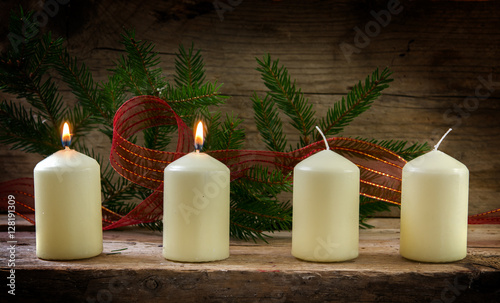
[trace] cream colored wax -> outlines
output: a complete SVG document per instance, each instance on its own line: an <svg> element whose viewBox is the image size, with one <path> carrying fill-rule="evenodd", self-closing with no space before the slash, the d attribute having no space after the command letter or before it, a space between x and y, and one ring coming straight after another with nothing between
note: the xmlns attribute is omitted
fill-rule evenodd
<svg viewBox="0 0 500 303"><path fill-rule="evenodd" d="M330 150L325 150L312 155L295 166L293 180L293 219L292 242L292 255L302 260L321 262L332 262L349 260L358 257L359 219L359 195L360 173L357 166L345 158Z"/></svg>
<svg viewBox="0 0 500 303"><path fill-rule="evenodd" d="M167 166L164 172L164 179L163 256L169 260L185 262L203 262L221 260L229 257L229 248L230 184L230 175L228 167L205 153L193 152L184 156Z"/></svg>
<svg viewBox="0 0 500 303"><path fill-rule="evenodd" d="M401 217L400 252L403 257L416 261L427 262L450 262L460 260L466 257L467 251L467 229L469 173L467 167L460 162L440 151L436 149L407 163L403 169Z"/></svg>
<svg viewBox="0 0 500 303"><path fill-rule="evenodd" d="M100 168L98 163L93 159L74 150L67 148L55 153L38 163L34 169L36 248L36 257L49 260L67 260L89 258L100 254L103 248L102 235L102 224L100 178Z"/></svg>

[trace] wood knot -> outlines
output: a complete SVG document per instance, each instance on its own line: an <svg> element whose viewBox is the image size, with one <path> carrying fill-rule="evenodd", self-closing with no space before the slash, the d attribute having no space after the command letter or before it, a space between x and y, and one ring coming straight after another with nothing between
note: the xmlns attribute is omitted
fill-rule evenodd
<svg viewBox="0 0 500 303"><path fill-rule="evenodd" d="M156 279L149 277L151 278L147 278L144 282L145 287L148 289L153 290L159 287L159 282L155 280Z"/></svg>

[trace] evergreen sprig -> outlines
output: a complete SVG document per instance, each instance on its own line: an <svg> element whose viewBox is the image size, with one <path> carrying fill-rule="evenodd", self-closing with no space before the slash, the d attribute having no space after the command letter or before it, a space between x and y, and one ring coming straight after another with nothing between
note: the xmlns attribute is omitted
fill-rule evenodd
<svg viewBox="0 0 500 303"><path fill-rule="evenodd" d="M259 97L255 91L251 99L253 106L257 128L267 148L273 151L284 151L287 143L287 139L283 132L283 122L280 116L280 110L291 119L291 124L298 132L300 140L297 147L302 147L310 143L322 140L319 133L313 128L317 122L326 136L338 135L349 124L357 117L370 108L373 103L381 94L383 90L389 87L392 72L386 68L381 72L377 69L362 82L358 82L347 95L327 109L326 115L319 119L315 117L315 112L312 105L303 95L300 88L296 87L296 81L291 82L286 66L279 66L279 60L271 60L271 55L265 55L262 60L256 58L264 85L269 89L264 98ZM405 141L384 140L364 139L364 140L380 145L400 155L405 159L410 160L422 154L429 149L427 143L410 145ZM360 227L370 227L364 220L379 211L388 211L391 204L362 196L360 196Z"/></svg>
<svg viewBox="0 0 500 303"><path fill-rule="evenodd" d="M382 91L390 86L388 84L394 80L388 77L393 73L386 67L380 74L378 68L372 73L373 74L365 79L364 86L361 81L353 87L346 97L337 102L331 107L327 109L326 116L319 120L319 125L325 135L329 136L333 136L341 133L348 124L355 118L370 108L373 102L380 96ZM319 132L316 137L316 141L321 140Z"/></svg>
<svg viewBox="0 0 500 303"><path fill-rule="evenodd" d="M40 39L37 44L28 40L21 52L12 52L8 60L0 60L0 88L6 92L17 95L20 98L25 98L40 114L44 118L53 124L57 124L65 113L61 96L57 93L57 88L53 81L44 77L56 52L56 50L62 42L62 39L52 40L52 36L48 35Z"/></svg>
<svg viewBox="0 0 500 303"><path fill-rule="evenodd" d="M94 117L101 117L109 122L112 118L109 113L103 109L102 102L98 89L98 85L94 82L93 77L88 68L84 63L79 63L78 60L70 55L66 48L60 46L59 52L54 56L57 58L53 65L54 69L62 76L64 82L68 84L81 106L87 110Z"/></svg>
<svg viewBox="0 0 500 303"><path fill-rule="evenodd" d="M51 33L39 34L33 24L26 21L31 19L32 13L25 14L22 10L19 14L11 14L11 34L20 37L20 45L7 50L0 58L0 90L14 95L20 100L12 101L2 100L0 107L0 142L7 144L12 148L47 156L61 149L60 129L63 121L70 122L72 134L72 148L95 158L101 165L101 189L104 198L103 205L115 211L121 212L128 211L133 205L125 202L137 199L137 186L119 177L109 164L104 164L104 158L92 149L93 141L89 134L97 128L107 133L111 140L113 114L124 100L121 82L115 75L111 76L109 82L101 84L95 82L88 68L69 54L62 39L52 37ZM56 74L70 88L78 102L74 105L64 102L58 86L52 76ZM27 25L28 29L22 27Z"/></svg>
<svg viewBox="0 0 500 303"><path fill-rule="evenodd" d="M106 82L99 83L100 95L102 108L107 114L108 112L107 118L102 117L102 122L100 125L100 131L107 136L109 140L112 140L113 130L113 121L112 119L113 115L126 100L126 96L125 85L117 73L116 73L108 77L108 81Z"/></svg>
<svg viewBox="0 0 500 303"><path fill-rule="evenodd" d="M390 206L397 206L395 205L363 196L360 196L359 220L359 228L373 228L373 226L367 223L366 220L374 216L378 212L383 212L390 211Z"/></svg>
<svg viewBox="0 0 500 303"><path fill-rule="evenodd" d="M177 113L184 118L187 125L194 125L196 119L200 118L209 106L220 105L224 103L227 97L219 94L220 86L215 82L205 82L206 76L205 65L200 50L194 51L194 44L187 51L184 46L180 45L175 61L175 72L174 79L175 85L168 85L161 91L161 96L166 99Z"/></svg>
<svg viewBox="0 0 500 303"><path fill-rule="evenodd" d="M159 126L157 127L153 127L149 128L144 131L144 145L148 148L156 150L167 150L167 148L172 141L173 134L176 130L176 126Z"/></svg>
<svg viewBox="0 0 500 303"><path fill-rule="evenodd" d="M193 119L199 115L201 110L209 106L216 105L221 105L227 97L220 95L219 92L221 85L218 85L217 82L212 83L208 82L197 87L184 86L180 87L175 87L168 85L166 87L161 93L161 97L169 102L171 106L180 116ZM191 120L184 121L189 125L192 125Z"/></svg>
<svg viewBox="0 0 500 303"><path fill-rule="evenodd" d="M300 133L300 144L296 147L302 147L312 143L310 137L316 125L315 112L312 105L304 96L300 88L297 88L295 80L291 83L291 79L285 66L279 66L279 60L272 60L270 55L268 54L261 60L257 58L257 63L261 66L256 69L261 73L262 80L269 90L268 93L272 100L291 120L290 124Z"/></svg>
<svg viewBox="0 0 500 303"><path fill-rule="evenodd" d="M221 123L220 130L217 131L217 137L218 139L216 145L214 145L214 149L219 150L230 150L241 149L243 146L245 138L245 134L244 129L238 127L244 121L233 114L232 115L226 114L226 117L223 123Z"/></svg>
<svg viewBox="0 0 500 303"><path fill-rule="evenodd" d="M204 64L203 59L201 55L201 50L194 52L194 45L193 43L190 49L186 50L183 45L179 45L179 53L176 55L175 64L176 75L174 76L174 80L177 87L189 87L194 88L198 87L205 82L205 75Z"/></svg>
<svg viewBox="0 0 500 303"><path fill-rule="evenodd" d="M430 147L427 142L421 143L414 143L409 145L407 141L401 140L387 140L365 139L357 137L357 139L365 141L376 144L385 148L397 154L403 158L407 161L409 161L429 151L430 151Z"/></svg>
<svg viewBox="0 0 500 303"><path fill-rule="evenodd" d="M270 236L263 233L266 232L272 232L276 230L287 230L291 229L292 215L292 209L289 201L282 202L278 196L281 192L291 192L291 178L284 175L279 171L270 172L266 169L259 166L255 166L247 172L247 176L231 182L231 234L246 240L252 239L253 240L260 239L264 241Z"/></svg>
<svg viewBox="0 0 500 303"><path fill-rule="evenodd" d="M251 99L253 103L253 107L255 115L254 117L258 131L259 131L268 150L281 152L285 151L286 143L286 137L283 132L283 124L279 116L278 110L274 105L274 103L269 95L266 95L262 100L255 92Z"/></svg>
<svg viewBox="0 0 500 303"><path fill-rule="evenodd" d="M11 30L9 35L18 38L16 46L6 51L5 55L0 58L0 90L14 95L18 98L23 98L31 107L3 100L0 107L1 122L0 141L11 145L11 148L33 153L37 152L43 155L47 155L57 150L60 145L59 125L67 113L67 109L63 104L62 99L52 79L46 75L57 52L58 46L62 43L61 39L54 39L48 34L38 39L32 39L27 35L35 30L33 24L25 21L32 17L32 12L25 15L22 9L19 15L11 14L10 20Z"/></svg>
<svg viewBox="0 0 500 303"><path fill-rule="evenodd" d="M116 173L108 161L100 154L95 152L92 147L88 147L84 145L79 144L74 147L81 152L95 159L99 164L101 168L100 174L101 178L101 191L104 197L103 204L109 209L114 212L121 214L127 213L133 209L135 203L123 203L126 201L130 201L137 200L137 185L124 178L116 178Z"/></svg>
<svg viewBox="0 0 500 303"><path fill-rule="evenodd" d="M221 121L221 112L211 112L206 108L200 111L200 116L201 120L205 121L206 129L206 135L203 147L204 151L215 150L219 150L219 151L240 149L244 146L245 134L244 129L239 126L244 121L234 114L226 114L224 121Z"/></svg>
<svg viewBox="0 0 500 303"><path fill-rule="evenodd" d="M37 153L45 156L51 154L60 148L60 144L55 144L57 141L56 134L53 127L48 123L46 123L44 118L34 113L32 109L27 109L11 101L2 101L0 108L0 142L9 145L11 149L16 149L31 153Z"/></svg>
<svg viewBox="0 0 500 303"><path fill-rule="evenodd" d="M16 96L18 100L0 100L0 141L13 148L46 156L60 149L60 129L63 121L71 121L73 137L72 147L96 159L101 165L103 205L120 214L125 214L152 193L118 176L103 156L92 150L93 140L89 134L97 130L105 134L111 143L113 130L112 125L114 113L130 96L147 95L159 96L171 106L187 125L194 125L196 118L205 120L208 131L204 150L230 150L243 148L245 134L237 115L228 114L223 117L217 107L225 102L228 97L220 94L221 85L214 81L207 81L205 66L200 50L180 46L176 55L173 79L166 79L160 65L160 57L153 43L136 39L134 31L125 31L120 38L126 53L117 60L106 81L95 81L88 67L69 53L62 39L53 37L50 33L42 34L30 20L33 13L11 14L10 31L14 46L0 55L0 90ZM348 95L333 105L322 118L317 118L313 107L284 67L267 55L257 60L258 70L268 90L263 98L254 93L251 98L257 127L267 148L273 151L285 151L287 144L280 113L292 119L290 123L297 131L299 136L298 148L320 139L314 128L318 123L327 135L337 135L355 118L368 109L392 80L388 68L379 73L378 69L363 82L356 84ZM292 211L290 201L282 201L283 194L292 191L291 176L257 166L249 169L245 176L231 183L231 235L244 239L266 239L264 232L291 228ZM142 134L128 139L151 149L169 150L177 129L173 125L148 128ZM399 154L409 160L429 149L426 144L407 145L404 141L371 141ZM375 212L389 209L389 204L361 196L360 215L360 226L367 226L364 220ZM76 104L64 100L58 86L60 82L69 87L77 100ZM162 221L140 225L157 230L162 230Z"/></svg>
<svg viewBox="0 0 500 303"><path fill-rule="evenodd" d="M242 147L244 140L244 132L240 125L242 121L235 115L227 115L222 120L220 112L212 110L228 98L219 94L221 85L216 82L206 81L204 65L200 50L195 50L193 45L187 49L180 45L175 62L175 75L171 83L163 77L159 56L153 43L136 39L134 31L125 31L121 38L126 53L118 59L106 82L95 82L88 67L69 53L62 39L54 39L50 33L42 34L28 22L28 32L37 34L22 36L27 33L24 20L30 19L31 13L26 14L22 11L11 16L11 32L18 36L19 48L5 51L0 58L0 90L15 95L20 100L12 101L2 100L0 106L0 142L7 144L13 149L42 154L46 156L60 149L60 128L63 121L70 121L72 128L72 148L95 158L101 164L101 191L104 197L103 205L118 213L125 214L153 192L142 188L124 179L120 178L103 156L93 150L94 141L89 133L98 130L105 134L111 144L113 115L129 97L145 94L159 96L169 103L189 126L196 118L204 117L212 135L206 147L214 149L237 149ZM177 130L174 126L162 126L145 129L143 135L129 138L133 143L140 139L145 147L158 150L167 150ZM58 75L62 82L70 88L78 103L73 104L63 99L53 75ZM159 221L140 225L160 231L163 224ZM233 231L235 235L242 234L237 226ZM250 224L248 228L256 228L259 222ZM239 200L233 193L232 200Z"/></svg>
<svg viewBox="0 0 500 303"><path fill-rule="evenodd" d="M135 37L135 32L131 30L126 30L122 37L122 44L124 45L127 57L124 56L119 60L117 69L115 71L126 84L130 91L136 95L151 95L158 96L160 91L166 84L162 75L162 70L159 66L160 60L158 53L154 50L155 46L152 42L137 40Z"/></svg>

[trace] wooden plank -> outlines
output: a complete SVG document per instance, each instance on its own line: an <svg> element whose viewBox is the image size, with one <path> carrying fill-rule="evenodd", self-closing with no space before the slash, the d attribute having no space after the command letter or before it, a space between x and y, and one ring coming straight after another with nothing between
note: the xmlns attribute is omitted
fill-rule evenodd
<svg viewBox="0 0 500 303"><path fill-rule="evenodd" d="M310 99L319 116L353 86L376 68L388 66L394 71L395 81L371 109L353 122L342 135L381 139L404 139L413 142L435 142L448 127L455 126L455 130L442 145L442 149L468 166L471 172L470 215L499 207L498 198L500 191L500 158L496 156L500 146L500 110L499 95L500 4L494 1L478 2L441 1L437 2L401 1L403 12L391 16L391 22L362 49L347 60L339 46L342 42L354 45L355 27L363 29L374 18L370 11L378 12L387 8L388 1L245 1L224 14L224 21L220 20L211 1L157 1L117 3L105 0L91 5L75 4L61 7L60 13L49 21L44 30L52 30L66 37L71 53L87 63L97 80L105 79L114 61L124 53L118 39L123 27L135 28L139 38L155 42L162 59L162 66L167 77L172 78L174 57L179 42L189 46L192 42L203 50L208 78L224 83L222 92L231 96L222 111L238 113L245 121L243 125L247 134L246 149L264 149L253 120L253 114L248 108L253 90L263 95L265 88L257 72L255 58L268 52L287 66L292 76ZM0 145L0 180L31 176L34 165L39 161L39 157L11 151ZM474 97L476 88L491 76L493 83L490 97L479 100L478 109L460 112L456 107L463 108L466 97ZM102 138L96 137L91 140L98 151L106 156L111 145ZM19 5L13 2L0 4L1 20L6 20L8 10ZM290 126L284 128L292 145L298 140ZM38 1L30 0L21 2L33 9L41 9ZM63 97L71 105L75 98L66 90ZM396 210L390 214L380 214L398 216Z"/></svg>
<svg viewBox="0 0 500 303"><path fill-rule="evenodd" d="M454 298L456 302L492 302L500 292L500 225L485 225L469 226L468 258L458 262L447 264L429 264L409 261L398 255L399 232L397 219L377 219L370 222L376 229L360 230L360 255L356 260L339 263L317 263L300 261L291 255L291 238L289 232L275 233L269 244L231 240L231 257L222 261L206 263L182 263L166 261L161 254L162 237L159 233L133 228L104 232L104 252L95 258L73 261L46 261L35 258L34 232L16 232L16 298L27 302L60 301L114 302L129 301L163 302L167 301L194 302L206 301L213 302L315 302L331 301L336 302L421 302ZM1 270L7 272L7 245L1 247ZM125 249L119 253L113 254L112 250ZM2 233L2 240L6 240L6 233Z"/></svg>

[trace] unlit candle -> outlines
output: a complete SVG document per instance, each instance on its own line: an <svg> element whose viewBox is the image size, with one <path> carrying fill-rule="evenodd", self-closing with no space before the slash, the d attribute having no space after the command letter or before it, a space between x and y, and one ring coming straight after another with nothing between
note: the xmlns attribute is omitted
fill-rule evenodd
<svg viewBox="0 0 500 303"><path fill-rule="evenodd" d="M439 145L447 134L452 130L450 129L435 146L434 150L407 163L403 168L402 189L400 252L403 257L413 260L425 262L450 262L460 260L466 257L467 251L467 224L469 180L469 171L465 165L453 158L438 150Z"/></svg>
<svg viewBox="0 0 500 303"><path fill-rule="evenodd" d="M292 241L292 255L302 260L321 262L332 262L349 260L358 257L359 219L359 195L360 173L359 168L349 160L330 150L326 140L323 136L327 148L305 159L295 166L293 180L293 218Z"/></svg>

